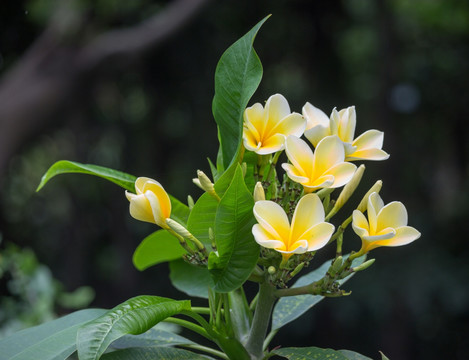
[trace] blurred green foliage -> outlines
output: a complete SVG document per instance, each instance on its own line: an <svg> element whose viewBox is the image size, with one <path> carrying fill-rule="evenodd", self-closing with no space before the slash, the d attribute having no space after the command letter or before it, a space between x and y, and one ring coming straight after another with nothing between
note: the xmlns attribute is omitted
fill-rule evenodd
<svg viewBox="0 0 469 360"><path fill-rule="evenodd" d="M33 251L28 248L21 249L16 245L9 243L0 255L0 286L5 290L0 297L0 338L19 330L49 321L57 317L57 307L73 310L83 308L89 305L93 299L95 294L92 288L83 286L70 293L64 291L63 285L54 278L49 268L39 263Z"/></svg>

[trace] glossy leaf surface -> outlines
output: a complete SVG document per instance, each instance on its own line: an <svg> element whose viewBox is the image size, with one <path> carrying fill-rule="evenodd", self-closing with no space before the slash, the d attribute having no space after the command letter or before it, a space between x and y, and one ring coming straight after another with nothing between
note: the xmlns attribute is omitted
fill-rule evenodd
<svg viewBox="0 0 469 360"><path fill-rule="evenodd" d="M165 230L158 230L145 238L136 249L133 255L133 261L134 265L138 270L142 271L154 265L164 262L180 259L186 252L179 243L179 242L175 237Z"/></svg>
<svg viewBox="0 0 469 360"><path fill-rule="evenodd" d="M190 310L190 301L178 301L166 298L154 296L139 296L128 300L103 314L103 315L80 328L77 335L77 349L80 360L97 360L104 352L113 341L127 334L137 335L145 332L164 319L185 310Z"/></svg>

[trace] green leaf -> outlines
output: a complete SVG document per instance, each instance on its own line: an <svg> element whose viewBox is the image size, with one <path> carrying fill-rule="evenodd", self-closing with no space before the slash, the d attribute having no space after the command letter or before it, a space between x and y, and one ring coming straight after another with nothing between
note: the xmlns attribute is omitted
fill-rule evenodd
<svg viewBox="0 0 469 360"><path fill-rule="evenodd" d="M348 358L341 353L337 351L330 349L323 349L315 347L311 347L299 348L291 347L293 348L282 348L277 350L271 351L275 354L286 358L290 360L321 360L325 359L330 360L348 360Z"/></svg>
<svg viewBox="0 0 469 360"><path fill-rule="evenodd" d="M223 164L225 168L232 162L238 152L241 142L243 127L243 113L250 99L259 85L262 77L262 65L253 47L253 42L258 31L268 17L266 17L257 24L246 34L227 49L219 60L215 74L215 94L212 105L212 111L216 122L218 126L220 144L222 152Z"/></svg>
<svg viewBox="0 0 469 360"><path fill-rule="evenodd" d="M154 359L163 360L201 360L214 359L210 357L185 350L168 347L157 347L155 348L143 348L145 349L135 348L127 349L111 352L102 356L101 359L105 360L156 360Z"/></svg>
<svg viewBox="0 0 469 360"><path fill-rule="evenodd" d="M339 350L339 352L345 356L348 360L374 360L370 358L355 352L348 350ZM383 358L382 360L384 360Z"/></svg>
<svg viewBox="0 0 469 360"><path fill-rule="evenodd" d="M177 334L154 327L144 333L139 335L126 335L119 339L113 342L110 346L110 348L117 349L149 347L153 347L172 346L186 344L184 345L195 344L195 343Z"/></svg>
<svg viewBox="0 0 469 360"><path fill-rule="evenodd" d="M218 205L218 201L208 193L204 193L197 201L194 205L189 216L187 227L190 232L209 249L211 248L211 243L208 231L209 227L214 228L214 223L216 211Z"/></svg>
<svg viewBox="0 0 469 360"><path fill-rule="evenodd" d="M57 175L69 173L79 173L97 176L108 180L118 185L131 192L135 192L135 188L134 185L136 178L135 176L122 172L104 167L95 165L83 164L76 162L62 160L57 162L51 166L43 176L39 185L36 191L42 189L49 180Z"/></svg>
<svg viewBox="0 0 469 360"><path fill-rule="evenodd" d="M182 225L187 226L188 219L189 217L190 211L187 205L183 203L171 195L168 194L170 198L171 204L171 213L170 218L176 221Z"/></svg>
<svg viewBox="0 0 469 360"><path fill-rule="evenodd" d="M104 352L113 341L127 334L137 335L145 332L158 323L166 318L179 313L182 311L191 309L190 301L178 301L166 298L154 296L140 296L128 300L103 314L103 315L80 328L77 335L77 349L80 360L97 360Z"/></svg>
<svg viewBox="0 0 469 360"><path fill-rule="evenodd" d="M170 273L170 279L174 287L190 296L204 298L208 298L208 288L214 285L207 268L193 266L182 260L176 260L169 263Z"/></svg>
<svg viewBox="0 0 469 360"><path fill-rule="evenodd" d="M214 290L218 292L228 292L237 288L246 281L254 268L257 262L259 254L259 246L255 241L251 231L252 227L255 222L252 210L254 203L253 197L245 185L241 168L238 164L231 184L221 200L217 209L215 224L215 235L217 246L218 256L215 252L210 253L208 267L214 281Z"/></svg>
<svg viewBox="0 0 469 360"><path fill-rule="evenodd" d="M275 306L273 313L272 329L276 330L296 319L323 299L325 297L318 295L297 295L299 296L284 297L279 300ZM300 287L321 279L325 275L331 264L331 260L327 260L323 265L298 279L292 287ZM360 264L366 259L365 255L356 259L352 263L352 267L358 266ZM338 282L342 284L355 274L353 272L350 276Z"/></svg>
<svg viewBox="0 0 469 360"><path fill-rule="evenodd" d="M142 271L154 265L164 262L180 259L186 252L179 243L179 242L175 237L165 230L158 230L145 238L136 249L133 255L133 261L134 265L138 270Z"/></svg>
<svg viewBox="0 0 469 360"><path fill-rule="evenodd" d="M75 312L61 318L30 328L20 331L0 340L0 358L13 360L60 360L65 359L76 350L76 336L78 328L83 324L96 318L107 311L103 309L88 309Z"/></svg>

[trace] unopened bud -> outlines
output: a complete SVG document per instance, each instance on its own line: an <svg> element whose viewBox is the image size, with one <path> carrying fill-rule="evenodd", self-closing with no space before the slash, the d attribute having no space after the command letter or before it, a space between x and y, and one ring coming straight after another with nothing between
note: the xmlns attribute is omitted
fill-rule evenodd
<svg viewBox="0 0 469 360"><path fill-rule="evenodd" d="M331 275L333 275L337 274L341 267L343 263L343 261L342 256L338 256L331 265L330 270L333 274Z"/></svg>
<svg viewBox="0 0 469 360"><path fill-rule="evenodd" d="M189 209L189 210L193 210L192 209L194 206L194 202L193 198L189 195L187 197L187 201Z"/></svg>
<svg viewBox="0 0 469 360"><path fill-rule="evenodd" d="M170 228L172 230L179 235L184 238L189 238L194 236L183 226L174 220L169 218L167 218L166 221L166 223Z"/></svg>
<svg viewBox="0 0 469 360"><path fill-rule="evenodd" d="M303 262L296 266L296 267L290 274L291 277L293 277L297 275L303 268L305 264L304 262Z"/></svg>
<svg viewBox="0 0 469 360"><path fill-rule="evenodd" d="M199 170L197 170L197 174L198 178L193 178L193 183L214 197L219 201L220 201L220 199L215 190L214 185L208 177L203 171Z"/></svg>
<svg viewBox="0 0 469 360"><path fill-rule="evenodd" d="M361 180L365 170L365 165L361 164L355 172L352 178L345 186L339 196L334 207L340 209L348 200L352 195L358 186Z"/></svg>
<svg viewBox="0 0 469 360"><path fill-rule="evenodd" d="M257 182L255 186L253 195L254 199L255 202L263 200L265 200L265 194L264 189L261 183L262 182Z"/></svg>
<svg viewBox="0 0 469 360"><path fill-rule="evenodd" d="M242 173L244 178L246 176L247 168L247 163L245 162L244 161L241 165Z"/></svg>
<svg viewBox="0 0 469 360"><path fill-rule="evenodd" d="M372 265L375 261L375 259L371 259L367 261L356 267L352 268L352 271L355 272L361 271L366 269Z"/></svg>
<svg viewBox="0 0 469 360"><path fill-rule="evenodd" d="M273 266L269 266L268 268L268 272L271 276L272 275L276 273L276 268Z"/></svg>
<svg viewBox="0 0 469 360"><path fill-rule="evenodd" d="M374 192L379 193L383 184L381 180L378 180L370 189L365 195L356 209L363 213L367 210L368 199L370 195Z"/></svg>

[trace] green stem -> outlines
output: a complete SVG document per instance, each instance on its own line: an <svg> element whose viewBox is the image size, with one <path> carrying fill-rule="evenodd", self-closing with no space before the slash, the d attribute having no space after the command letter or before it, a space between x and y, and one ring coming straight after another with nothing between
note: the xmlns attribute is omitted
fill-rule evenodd
<svg viewBox="0 0 469 360"><path fill-rule="evenodd" d="M263 359L263 347L270 319L272 309L276 298L274 295L275 288L267 282L265 282L259 285L259 297L257 303L252 325L248 340L246 344L246 349L251 355L253 359Z"/></svg>
<svg viewBox="0 0 469 360"><path fill-rule="evenodd" d="M278 333L279 329L274 329L276 330L272 330L267 336L265 340L264 339L263 349L266 350L268 346L277 333Z"/></svg>
<svg viewBox="0 0 469 360"><path fill-rule="evenodd" d="M210 308L206 307L191 307L192 311L199 314L210 315L211 312Z"/></svg>
<svg viewBox="0 0 469 360"><path fill-rule="evenodd" d="M164 320L164 322L176 324L183 327L195 332L210 340L214 341L213 340L212 338L204 328L189 321L181 319L170 317L169 317Z"/></svg>
<svg viewBox="0 0 469 360"><path fill-rule="evenodd" d="M179 346L188 348L196 350L202 351L209 354L214 355L226 360L229 360L228 356L225 354L217 350L211 348L196 344L181 344L177 346Z"/></svg>

